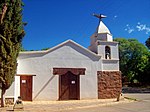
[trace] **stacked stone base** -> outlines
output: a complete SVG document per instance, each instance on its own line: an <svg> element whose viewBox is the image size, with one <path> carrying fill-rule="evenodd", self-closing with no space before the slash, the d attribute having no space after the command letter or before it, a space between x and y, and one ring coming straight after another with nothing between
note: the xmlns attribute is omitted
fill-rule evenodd
<svg viewBox="0 0 150 112"><path fill-rule="evenodd" d="M117 98L118 96L121 92L122 88L121 73L120 71L99 71L97 72L98 80L98 98L101 99Z"/></svg>
<svg viewBox="0 0 150 112"><path fill-rule="evenodd" d="M14 103L14 98L5 98L5 105L8 106L9 105L13 105ZM1 103L0 101L0 106L1 104ZM0 99L1 100L1 97Z"/></svg>

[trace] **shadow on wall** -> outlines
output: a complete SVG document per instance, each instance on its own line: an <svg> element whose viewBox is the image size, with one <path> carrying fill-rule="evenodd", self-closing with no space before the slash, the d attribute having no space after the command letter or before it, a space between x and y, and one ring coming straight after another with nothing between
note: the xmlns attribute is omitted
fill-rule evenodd
<svg viewBox="0 0 150 112"><path fill-rule="evenodd" d="M39 95L46 87L52 80L55 76L54 75L48 80L47 84L46 82L45 84L35 96L33 99L34 101Z"/></svg>
<svg viewBox="0 0 150 112"><path fill-rule="evenodd" d="M78 52L84 55L84 56L88 57L93 61L98 61L100 58L101 57L97 55L88 49L81 46L82 47L76 46L78 45L68 43L68 47L69 46L74 49ZM87 51L87 52L84 51L88 50ZM81 48L82 48L82 49L81 50ZM95 55L94 56L94 54L95 54Z"/></svg>

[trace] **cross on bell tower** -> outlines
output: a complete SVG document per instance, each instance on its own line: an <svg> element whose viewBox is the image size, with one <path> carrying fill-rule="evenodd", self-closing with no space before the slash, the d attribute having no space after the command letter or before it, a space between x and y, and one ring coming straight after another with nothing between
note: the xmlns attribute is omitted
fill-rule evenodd
<svg viewBox="0 0 150 112"><path fill-rule="evenodd" d="M106 18L107 16L100 14L93 14L93 16L94 16L98 18L99 18L100 22L102 19L102 18Z"/></svg>
<svg viewBox="0 0 150 112"><path fill-rule="evenodd" d="M98 38L98 40L105 41L112 41L112 36L109 29L107 27L103 22L102 19L107 17L107 16L100 14L93 14L93 16L96 16L94 17L99 18L99 21L95 34Z"/></svg>

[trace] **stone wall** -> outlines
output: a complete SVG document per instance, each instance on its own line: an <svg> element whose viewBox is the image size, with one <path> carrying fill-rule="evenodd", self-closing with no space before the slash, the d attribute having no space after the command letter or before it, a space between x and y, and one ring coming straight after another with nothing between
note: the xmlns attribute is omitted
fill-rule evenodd
<svg viewBox="0 0 150 112"><path fill-rule="evenodd" d="M117 96L121 93L122 85L121 76L121 72L119 71L99 71L97 72L98 80L98 98L101 99L117 98Z"/></svg>
<svg viewBox="0 0 150 112"><path fill-rule="evenodd" d="M7 106L15 104L14 103L14 98L5 98L5 105ZM1 106L1 101L0 103ZM1 97L0 99L1 100Z"/></svg>

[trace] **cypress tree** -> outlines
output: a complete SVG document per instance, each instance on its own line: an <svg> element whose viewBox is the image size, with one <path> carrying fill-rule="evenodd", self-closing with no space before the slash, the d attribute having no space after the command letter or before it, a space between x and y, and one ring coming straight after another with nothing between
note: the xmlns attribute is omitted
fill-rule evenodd
<svg viewBox="0 0 150 112"><path fill-rule="evenodd" d="M22 38L23 38L25 34L24 29L24 24L22 21L22 16L23 4L22 0L0 0L0 80L1 98L1 107L4 107L4 97L3 97L6 91L11 85L13 83L15 74L16 74L17 64L17 59L21 46Z"/></svg>

